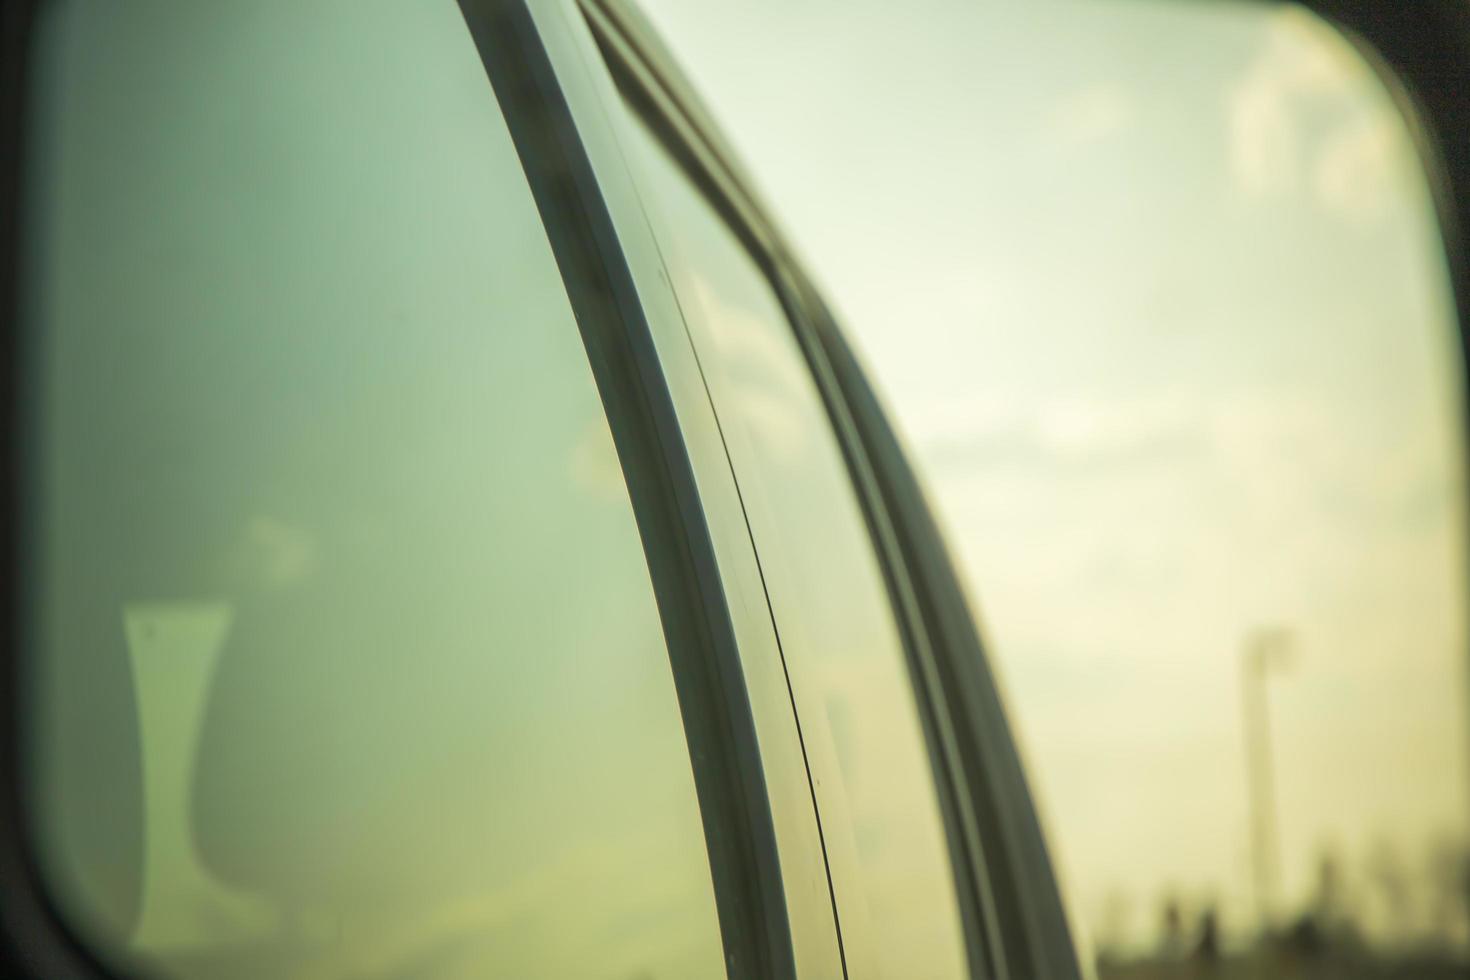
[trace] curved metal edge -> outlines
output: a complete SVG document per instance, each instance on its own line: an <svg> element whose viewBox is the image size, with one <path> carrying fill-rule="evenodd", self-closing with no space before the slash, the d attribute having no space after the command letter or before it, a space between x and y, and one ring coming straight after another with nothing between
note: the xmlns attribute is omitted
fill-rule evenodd
<svg viewBox="0 0 1470 980"><path fill-rule="evenodd" d="M976 740L957 723L944 692L947 681L933 638L937 635L922 609L922 589L900 547L892 509L881 490L875 459L827 346L822 324L831 320L810 282L715 136L710 139L708 118L687 108L698 104L680 78L667 75L678 70L656 38L633 33L648 30L619 0L585 0L591 20L602 30L617 30L621 34L603 45L609 60L637 58L638 64L623 66L623 84L635 86L667 145L752 253L780 298L817 383L860 502L898 618L945 817L946 833L956 859L955 874L971 968L978 975L998 978L1038 975L1032 967L1033 932L1023 914L1027 904L1008 893L1016 878L1005 870L1013 862L1000 857L1009 848L978 794L983 785L966 778L965 748ZM1007 792L1029 810L1029 797L1022 782Z"/></svg>
<svg viewBox="0 0 1470 980"><path fill-rule="evenodd" d="M775 833L753 717L714 548L688 451L647 321L603 195L542 38L543 27L529 5L517 0L461 0L461 6L500 104L538 206L591 362L628 486L660 612L689 747L706 839L728 970L732 978L787 978L795 975Z"/></svg>
<svg viewBox="0 0 1470 980"><path fill-rule="evenodd" d="M945 696L948 681L943 665L942 638L926 614L925 585L904 553L902 528L885 491L888 481L884 470L893 463L874 453L860 401L850 395L851 384L867 385L860 371L850 380L824 337L829 317L808 283L784 268L773 272L804 356L813 373L842 452L893 605L926 742L954 868L955 882L972 972L996 980L1034 976L1017 905L997 883L1006 884L1006 862L997 859L995 831L975 790L979 784L963 777L968 734L963 730ZM1019 798L1029 799L1022 783Z"/></svg>
<svg viewBox="0 0 1470 980"><path fill-rule="evenodd" d="M736 630L737 641L760 746L785 887L787 919L799 976L838 977L846 975L845 947L836 914L824 836L818 815L805 744L764 580L726 438L655 229L658 223L638 182L628 139L628 93L620 83L603 47L603 33L577 0L553 0L545 5L556 13L564 29L549 36L565 93L598 178L647 317L693 463Z"/></svg>
<svg viewBox="0 0 1470 980"><path fill-rule="evenodd" d="M954 730L953 775L977 825L987 858L984 866L1002 934L1007 968L1013 977L1078 980L1084 973L1047 845L989 659L945 541L906 454L862 368L833 319L823 309L815 323L820 342L866 453L901 563L931 642L930 668L936 676L928 691Z"/></svg>
<svg viewBox="0 0 1470 980"><path fill-rule="evenodd" d="M844 405L835 398L823 355L816 351L796 282L777 256L777 243L771 231L750 220L741 203L717 175L718 162L646 62L633 40L595 4L583 7L605 62L624 96L739 239L769 283L795 333L803 357L814 372L824 408L833 422L836 436L869 531L877 540L884 583L895 606L897 623L911 675L923 678L918 707L945 820L945 830L952 852L962 856L956 866L958 897L963 909L967 954L972 967L985 976L1004 980L1008 975L998 936L995 905L983 873L984 855L975 823L969 816L944 760L953 754L953 729L930 708L931 701L921 693L936 683L927 657L914 651L928 649L906 580L895 575L895 563L883 559L883 544L891 538L884 515L872 505L875 496L865 457L858 451ZM845 963L863 964L863 935L840 927L841 911L833 895L833 913L837 918Z"/></svg>

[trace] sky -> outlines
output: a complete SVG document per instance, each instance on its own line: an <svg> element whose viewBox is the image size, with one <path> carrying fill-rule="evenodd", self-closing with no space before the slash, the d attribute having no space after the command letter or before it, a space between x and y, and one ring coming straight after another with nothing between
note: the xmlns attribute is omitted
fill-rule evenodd
<svg viewBox="0 0 1470 980"><path fill-rule="evenodd" d="M1303 11L1264 4L818 0L642 0L845 322L916 456L973 594L1079 923L1118 942L1153 935L1164 896L1220 906L1227 932L1252 921L1240 653L1255 629L1280 626L1291 635L1288 663L1269 677L1285 906L1308 900L1322 853L1338 855L1347 899L1377 933L1430 928L1429 881L1442 848L1464 845L1469 814L1461 378L1452 355L1452 306L1428 188L1406 123L1383 85L1348 43ZM1417 904L1396 920L1373 885L1399 870L1423 889Z"/></svg>

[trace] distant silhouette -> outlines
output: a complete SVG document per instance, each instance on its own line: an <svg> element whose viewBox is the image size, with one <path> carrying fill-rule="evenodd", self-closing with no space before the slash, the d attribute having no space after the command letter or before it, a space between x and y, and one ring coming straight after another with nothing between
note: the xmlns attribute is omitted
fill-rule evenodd
<svg viewBox="0 0 1470 980"><path fill-rule="evenodd" d="M1192 958L1198 961L1210 963L1218 962L1220 957L1218 918L1214 908L1207 908L1202 914L1200 923L1199 936L1192 954Z"/></svg>
<svg viewBox="0 0 1470 980"><path fill-rule="evenodd" d="M1185 947L1184 936L1183 913L1180 901L1177 897L1172 895L1165 898L1162 913L1163 918L1160 951L1165 957L1176 958L1182 955Z"/></svg>
<svg viewBox="0 0 1470 980"><path fill-rule="evenodd" d="M1280 946L1285 952L1296 958L1305 959L1319 959L1326 953L1327 944L1321 928L1314 916L1309 913L1300 917L1281 937Z"/></svg>

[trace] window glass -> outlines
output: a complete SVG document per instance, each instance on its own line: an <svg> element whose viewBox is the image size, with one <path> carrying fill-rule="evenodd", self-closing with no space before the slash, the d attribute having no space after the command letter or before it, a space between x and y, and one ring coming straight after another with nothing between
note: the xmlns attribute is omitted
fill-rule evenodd
<svg viewBox="0 0 1470 980"><path fill-rule="evenodd" d="M822 399L775 292L743 245L653 135L636 120L630 127L647 180L650 210L661 228L675 287L721 421L756 545L789 677L821 819L848 966L853 977L943 978L965 975L963 942L952 870L928 753L893 611L862 512Z"/></svg>
<svg viewBox="0 0 1470 980"><path fill-rule="evenodd" d="M62 912L108 957L150 975L186 978L718 977L725 973L704 840L666 649L626 488L573 316L517 157L476 51L455 3L76 3L51 5L39 28L26 247L32 475L28 498L31 799L40 863Z"/></svg>

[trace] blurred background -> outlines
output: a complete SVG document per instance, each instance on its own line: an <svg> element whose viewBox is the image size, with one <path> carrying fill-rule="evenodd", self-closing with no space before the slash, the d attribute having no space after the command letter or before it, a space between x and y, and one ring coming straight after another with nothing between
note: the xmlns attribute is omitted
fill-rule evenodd
<svg viewBox="0 0 1470 980"><path fill-rule="evenodd" d="M1443 248L1411 120L1362 53L1330 26L1290 4L918 0L642 0L642 6L709 102L851 332L916 455L970 582L1080 930L1090 935L1102 977L1189 975L1203 964L1248 976L1462 975L1470 959L1470 674L1467 670L1463 389Z"/></svg>

